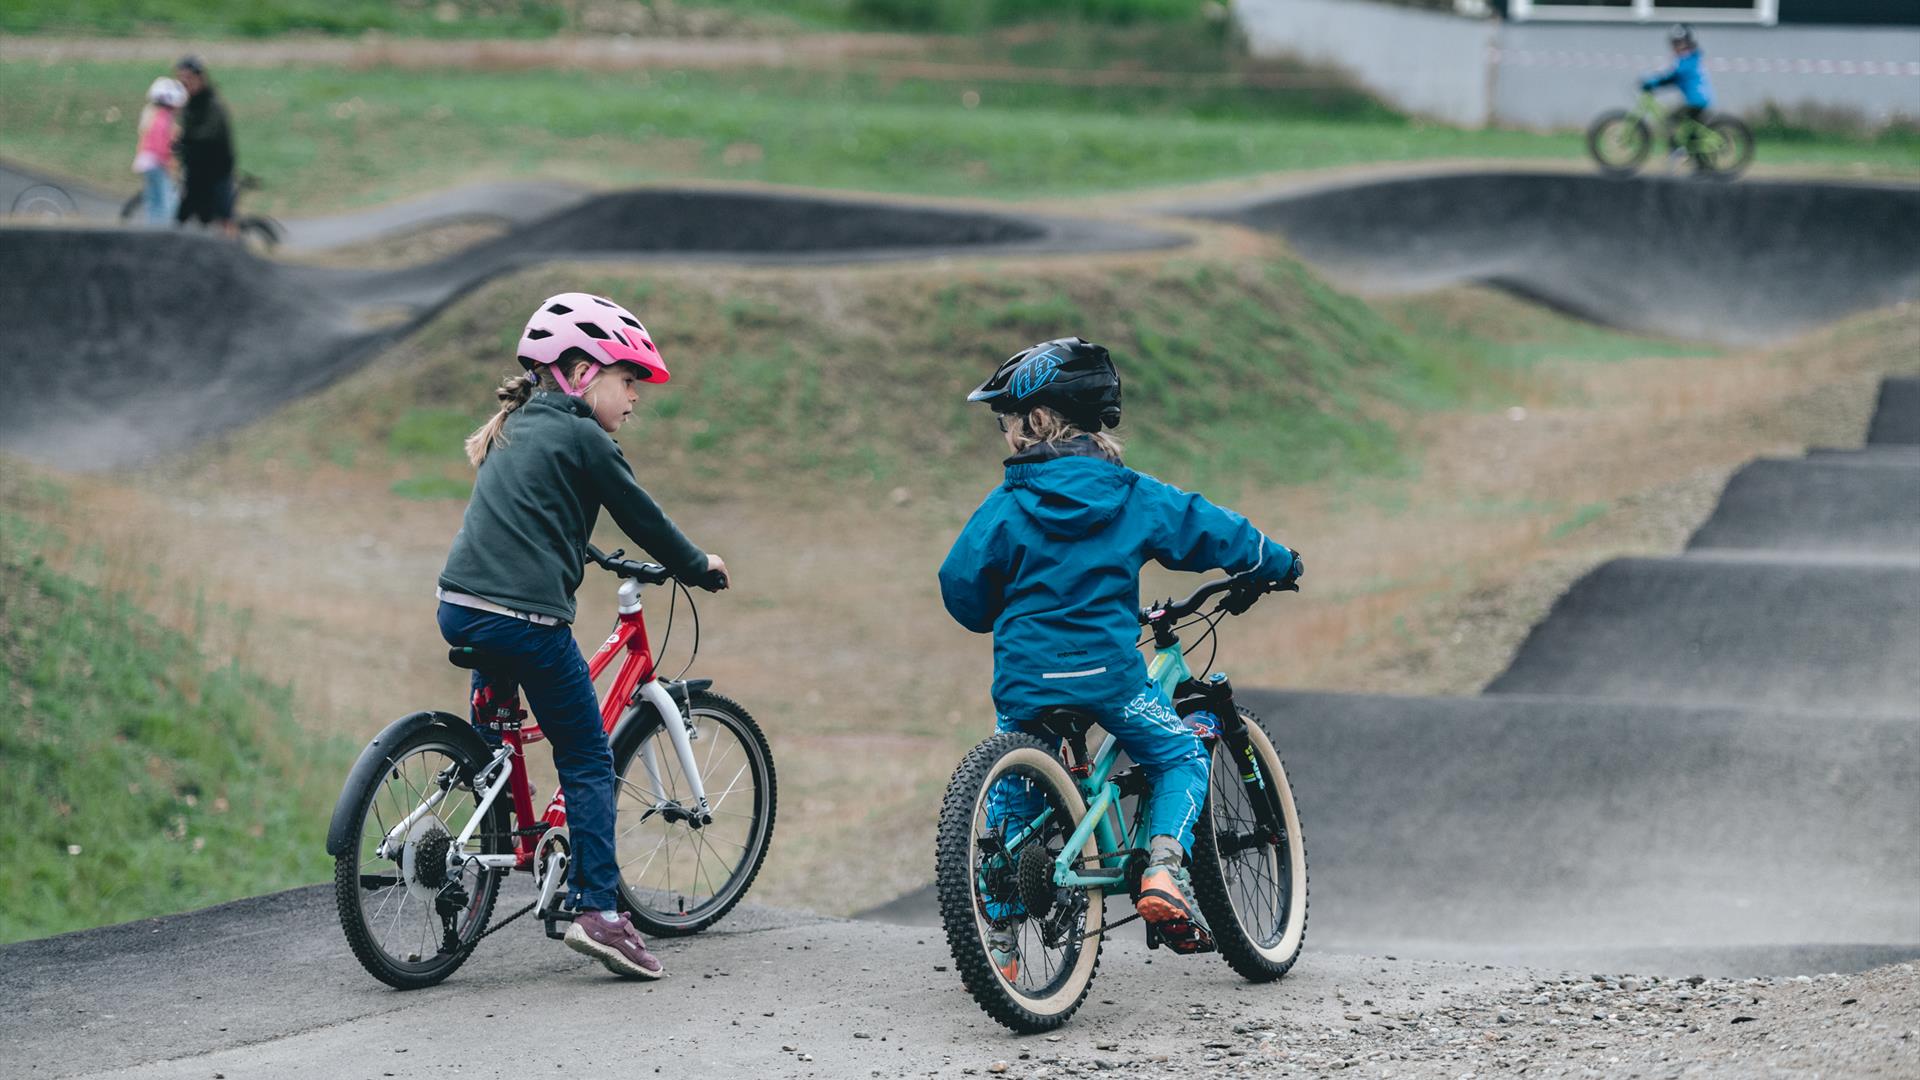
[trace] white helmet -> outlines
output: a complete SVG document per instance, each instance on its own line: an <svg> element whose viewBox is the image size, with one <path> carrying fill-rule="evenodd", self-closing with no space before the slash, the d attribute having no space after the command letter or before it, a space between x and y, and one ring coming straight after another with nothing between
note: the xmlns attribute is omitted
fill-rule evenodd
<svg viewBox="0 0 1920 1080"><path fill-rule="evenodd" d="M184 86L174 78L162 76L154 80L147 93L147 100L152 103L178 109L186 103L188 96Z"/></svg>

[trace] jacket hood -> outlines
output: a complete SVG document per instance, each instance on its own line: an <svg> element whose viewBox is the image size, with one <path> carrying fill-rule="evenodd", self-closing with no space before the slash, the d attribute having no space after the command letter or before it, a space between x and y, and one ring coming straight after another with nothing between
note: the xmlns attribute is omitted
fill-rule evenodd
<svg viewBox="0 0 1920 1080"><path fill-rule="evenodd" d="M1016 506L1034 521L1048 538L1070 540L1091 536L1105 527L1124 508L1138 474L1099 455L1089 439L1073 439L1062 442L1037 445L1006 460L1005 486Z"/></svg>

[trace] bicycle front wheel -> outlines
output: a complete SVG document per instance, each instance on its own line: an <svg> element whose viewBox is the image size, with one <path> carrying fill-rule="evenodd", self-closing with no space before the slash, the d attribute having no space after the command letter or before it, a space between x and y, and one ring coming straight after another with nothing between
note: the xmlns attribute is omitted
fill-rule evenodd
<svg viewBox="0 0 1920 1080"><path fill-rule="evenodd" d="M476 759L443 729L425 728L402 741L387 757L387 767L355 790L342 793L355 809L356 845L335 859L336 906L349 946L368 973L397 989L416 989L440 983L464 963L485 929L495 903L502 871L485 869L451 854L452 840L463 832L479 807L473 779L487 763ZM475 834L483 854L505 854L511 844L506 799L496 799ZM430 809L420 810L435 795L441 796Z"/></svg>
<svg viewBox="0 0 1920 1080"><path fill-rule="evenodd" d="M937 891L948 944L965 987L985 1013L1012 1030L1028 1034L1049 1031L1065 1023L1084 1001L1097 968L1104 914L1102 890L1055 887L1053 876L1056 860L1087 809L1079 790L1053 750L1032 735L1004 732L988 738L963 759L945 793L937 834ZM1081 853L1080 866L1097 866L1095 845L1090 839Z"/></svg>
<svg viewBox="0 0 1920 1080"><path fill-rule="evenodd" d="M1695 152L1695 160L1702 172L1719 179L1732 179L1744 171L1753 159L1755 151L1753 135L1744 123L1734 116L1712 115L1704 124L1707 134Z"/></svg>
<svg viewBox="0 0 1920 1080"><path fill-rule="evenodd" d="M659 724L630 736L614 748L617 785L616 854L621 876L621 905L639 928L658 936L694 935L714 924L743 898L766 858L774 826L776 803L774 762L763 732L745 708L723 696L702 690L689 697L688 734L713 820L700 824L691 815L698 802L670 737Z"/></svg>
<svg viewBox="0 0 1920 1080"><path fill-rule="evenodd" d="M1629 176L1642 166L1650 154L1654 139L1652 130L1643 120L1623 110L1601 114L1590 126L1587 133L1587 144L1589 152L1604 174L1615 176Z"/></svg>
<svg viewBox="0 0 1920 1080"><path fill-rule="evenodd" d="M1214 746L1206 811L1195 833L1192 874L1196 897L1210 923L1219 949L1234 971L1255 983L1277 979L1289 972L1303 948L1307 914L1307 862L1298 813L1284 767L1265 729L1255 715L1244 709L1239 710L1259 766L1259 780L1246 781L1244 763L1234 760L1223 739Z"/></svg>

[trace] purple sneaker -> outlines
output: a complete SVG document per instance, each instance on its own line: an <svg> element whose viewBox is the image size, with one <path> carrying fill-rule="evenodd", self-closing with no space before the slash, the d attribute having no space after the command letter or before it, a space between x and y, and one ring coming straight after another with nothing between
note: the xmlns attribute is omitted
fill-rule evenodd
<svg viewBox="0 0 1920 1080"><path fill-rule="evenodd" d="M665 975L664 966L648 949L626 914L622 913L614 920L604 918L602 912L582 912L574 919L565 935L565 943L574 950L598 960L611 972L626 977L657 980Z"/></svg>

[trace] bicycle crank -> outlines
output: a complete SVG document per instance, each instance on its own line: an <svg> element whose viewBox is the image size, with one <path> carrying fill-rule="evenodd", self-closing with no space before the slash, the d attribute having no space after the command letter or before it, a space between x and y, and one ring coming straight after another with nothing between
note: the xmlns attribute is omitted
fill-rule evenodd
<svg viewBox="0 0 1920 1080"><path fill-rule="evenodd" d="M540 918L551 921L558 917L556 900L566 883L570 856L570 842L567 826L558 826L544 831L534 850L533 871L538 892L535 910Z"/></svg>

